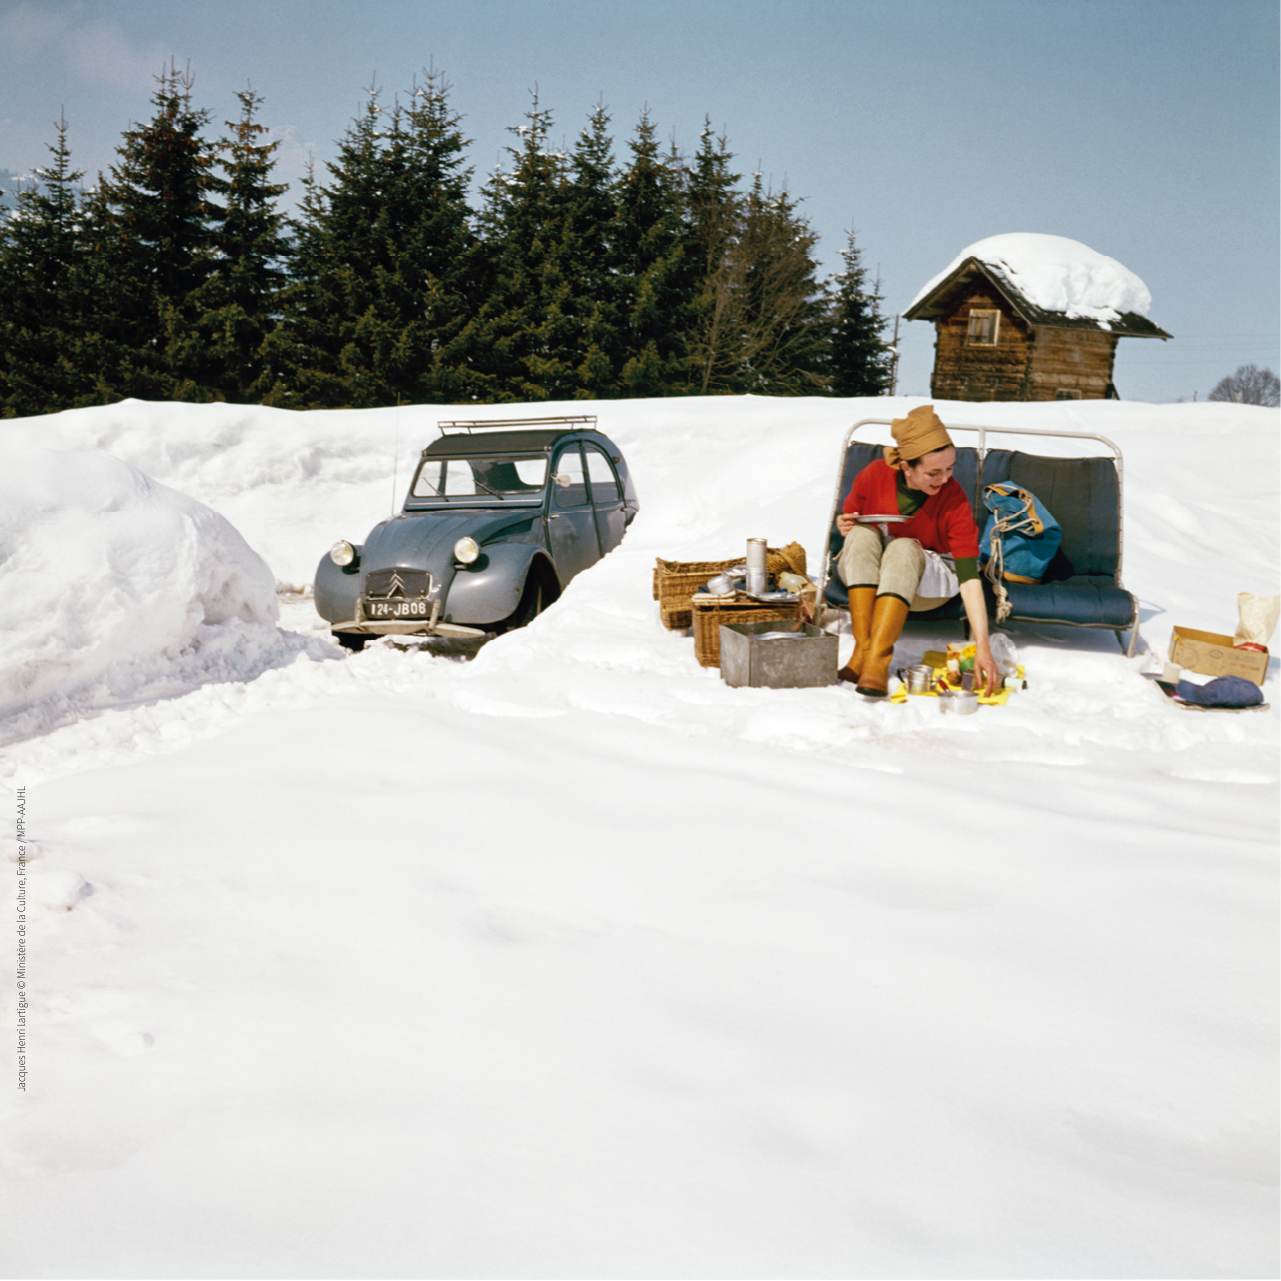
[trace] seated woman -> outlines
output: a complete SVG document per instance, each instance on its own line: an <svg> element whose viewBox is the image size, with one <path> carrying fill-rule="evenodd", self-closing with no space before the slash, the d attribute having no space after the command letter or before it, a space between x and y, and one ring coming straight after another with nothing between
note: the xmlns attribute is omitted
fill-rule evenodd
<svg viewBox="0 0 1281 1281"><path fill-rule="evenodd" d="M885 697L893 651L909 612L934 609L959 592L976 649L975 671L988 695L1001 684L990 650L986 607L978 565L979 534L966 493L952 475L957 455L951 439L932 407L926 404L891 422L896 446L885 448L885 459L872 462L857 475L837 519L837 531L846 538L836 564L848 591L855 652L837 678L854 683L859 694L872 698ZM888 525L889 541L884 547L877 526L857 523L858 515L896 514L906 517L905 523Z"/></svg>

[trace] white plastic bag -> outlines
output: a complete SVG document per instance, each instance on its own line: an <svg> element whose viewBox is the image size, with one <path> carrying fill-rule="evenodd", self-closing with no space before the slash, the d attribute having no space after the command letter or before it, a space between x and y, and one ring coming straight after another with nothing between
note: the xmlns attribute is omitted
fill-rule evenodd
<svg viewBox="0 0 1281 1281"><path fill-rule="evenodd" d="M1018 663L1018 657L1017 650L1008 636L999 632L994 632L988 637L993 660L996 664L1003 679L1009 677L1017 675Z"/></svg>

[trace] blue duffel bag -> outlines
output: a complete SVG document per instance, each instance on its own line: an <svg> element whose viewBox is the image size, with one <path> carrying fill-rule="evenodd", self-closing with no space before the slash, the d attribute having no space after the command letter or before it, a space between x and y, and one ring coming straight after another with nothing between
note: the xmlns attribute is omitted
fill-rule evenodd
<svg viewBox="0 0 1281 1281"><path fill-rule="evenodd" d="M997 620L1003 622L1011 608L1002 582L1040 584L1061 543L1062 531L1057 521L1030 491L1006 482L987 485L983 491L983 501L990 514L980 543L980 560L997 596Z"/></svg>

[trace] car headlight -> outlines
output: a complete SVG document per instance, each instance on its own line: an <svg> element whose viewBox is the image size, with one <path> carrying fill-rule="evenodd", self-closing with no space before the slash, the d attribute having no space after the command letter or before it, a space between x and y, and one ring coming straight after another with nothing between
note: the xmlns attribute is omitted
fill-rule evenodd
<svg viewBox="0 0 1281 1281"><path fill-rule="evenodd" d="M474 539L468 536L464 536L457 541L454 546L454 557L463 564L470 564L476 560L480 554L480 547Z"/></svg>
<svg viewBox="0 0 1281 1281"><path fill-rule="evenodd" d="M336 565L342 567L349 566L355 559L356 555L354 546L345 540L339 540L330 550L329 555L332 562Z"/></svg>

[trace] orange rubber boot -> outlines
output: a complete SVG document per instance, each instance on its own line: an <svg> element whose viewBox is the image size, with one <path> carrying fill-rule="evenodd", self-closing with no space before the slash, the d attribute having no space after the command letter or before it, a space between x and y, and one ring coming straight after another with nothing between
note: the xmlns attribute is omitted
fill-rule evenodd
<svg viewBox="0 0 1281 1281"><path fill-rule="evenodd" d="M897 596L884 595L876 597L872 618L868 651L856 687L858 693L867 697L879 698L887 696L888 677L895 644L901 633L909 612L908 605Z"/></svg>
<svg viewBox="0 0 1281 1281"><path fill-rule="evenodd" d="M854 639L854 649L850 659L837 673L838 680L857 684L862 665L866 658L870 641L872 621L877 589L872 586L850 588L848 592L852 631Z"/></svg>

